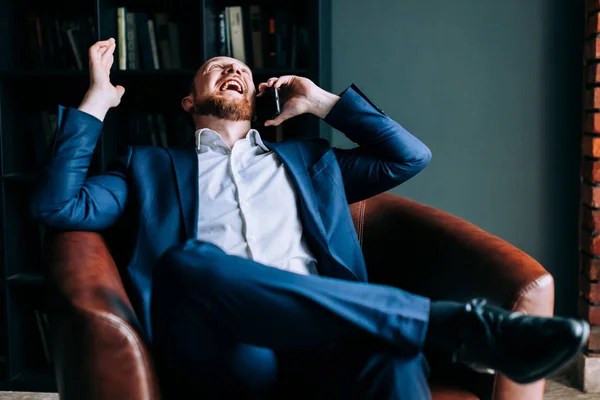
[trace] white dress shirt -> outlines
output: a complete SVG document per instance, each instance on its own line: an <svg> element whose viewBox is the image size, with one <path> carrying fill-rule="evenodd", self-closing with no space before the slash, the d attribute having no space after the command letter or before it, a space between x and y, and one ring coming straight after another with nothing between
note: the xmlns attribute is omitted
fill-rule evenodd
<svg viewBox="0 0 600 400"><path fill-rule="evenodd" d="M265 146L257 130L251 129L245 138L238 140L231 149L218 133L207 128L196 131L196 143L198 151L199 206L198 219L198 239L215 244L228 254L240 256L263 264L299 274L316 274L315 261L303 238L303 230L298 213L296 192L284 166L275 154Z"/></svg>

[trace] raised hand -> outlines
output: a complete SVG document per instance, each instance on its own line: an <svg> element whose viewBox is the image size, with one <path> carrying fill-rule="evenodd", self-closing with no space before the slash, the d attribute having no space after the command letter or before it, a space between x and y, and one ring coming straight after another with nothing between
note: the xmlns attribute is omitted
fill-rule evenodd
<svg viewBox="0 0 600 400"><path fill-rule="evenodd" d="M259 85L258 89L261 94L268 87L275 87L281 90L282 107L281 114L273 120L269 120L265 122L265 126L276 126L280 124L284 121L295 116L306 113L311 113L323 119L340 98L322 89L309 79L303 77L288 75L289 76L273 77L264 82Z"/></svg>
<svg viewBox="0 0 600 400"><path fill-rule="evenodd" d="M110 82L110 70L114 61L114 52L116 45L114 38L103 41L99 41L92 45L89 49L90 86L79 109L93 115L102 120L109 108L118 106L125 91L124 87L119 85L115 86Z"/></svg>

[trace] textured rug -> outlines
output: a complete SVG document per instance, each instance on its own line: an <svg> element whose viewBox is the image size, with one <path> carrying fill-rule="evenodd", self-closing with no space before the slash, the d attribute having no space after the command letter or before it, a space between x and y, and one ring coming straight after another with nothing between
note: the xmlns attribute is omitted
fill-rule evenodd
<svg viewBox="0 0 600 400"><path fill-rule="evenodd" d="M58 395L53 393L37 393L15 392L0 392L0 400L58 400Z"/></svg>
<svg viewBox="0 0 600 400"><path fill-rule="evenodd" d="M546 392L543 400L600 400L600 394L585 394L576 389L572 388L565 377L558 376L547 381ZM53 393L36 393L14 392L0 392L0 400L58 400L58 395Z"/></svg>

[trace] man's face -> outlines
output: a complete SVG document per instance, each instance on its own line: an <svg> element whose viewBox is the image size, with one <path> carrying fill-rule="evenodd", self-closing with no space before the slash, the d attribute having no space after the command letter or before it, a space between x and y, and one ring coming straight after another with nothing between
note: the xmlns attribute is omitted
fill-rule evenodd
<svg viewBox="0 0 600 400"><path fill-rule="evenodd" d="M255 89L251 71L245 64L235 59L227 57L216 57L206 62L198 71L195 78L195 90L192 94L193 107L190 111L198 115L213 115L219 118L235 121L251 120L254 112L255 100Z"/></svg>

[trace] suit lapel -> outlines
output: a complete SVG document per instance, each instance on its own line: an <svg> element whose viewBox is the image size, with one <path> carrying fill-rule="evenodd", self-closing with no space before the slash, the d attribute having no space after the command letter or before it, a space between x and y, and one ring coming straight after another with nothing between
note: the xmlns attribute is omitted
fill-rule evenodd
<svg viewBox="0 0 600 400"><path fill-rule="evenodd" d="M267 147L276 153L286 167L298 192L301 205L305 211L304 217L310 219L303 221L306 228L313 228L313 232L311 232L322 245L326 246L326 235L322 220L318 211L318 205L314 190L309 176L307 170L307 166L298 143L293 140L288 142L278 142L274 143L268 142L264 142Z"/></svg>
<svg viewBox="0 0 600 400"><path fill-rule="evenodd" d="M179 147L167 148L172 160L176 178L179 201L187 239L192 239L197 236L198 204L198 157L195 147L192 146L188 147Z"/></svg>
<svg viewBox="0 0 600 400"><path fill-rule="evenodd" d="M314 191L300 147L295 141L274 143L265 142L266 146L277 154L286 167L298 192L301 205L304 210L305 225L322 245L326 247L326 233L318 209L317 201ZM166 148L170 155L174 168L181 212L187 238L195 238L197 234L198 204L198 157L195 147L178 147Z"/></svg>

